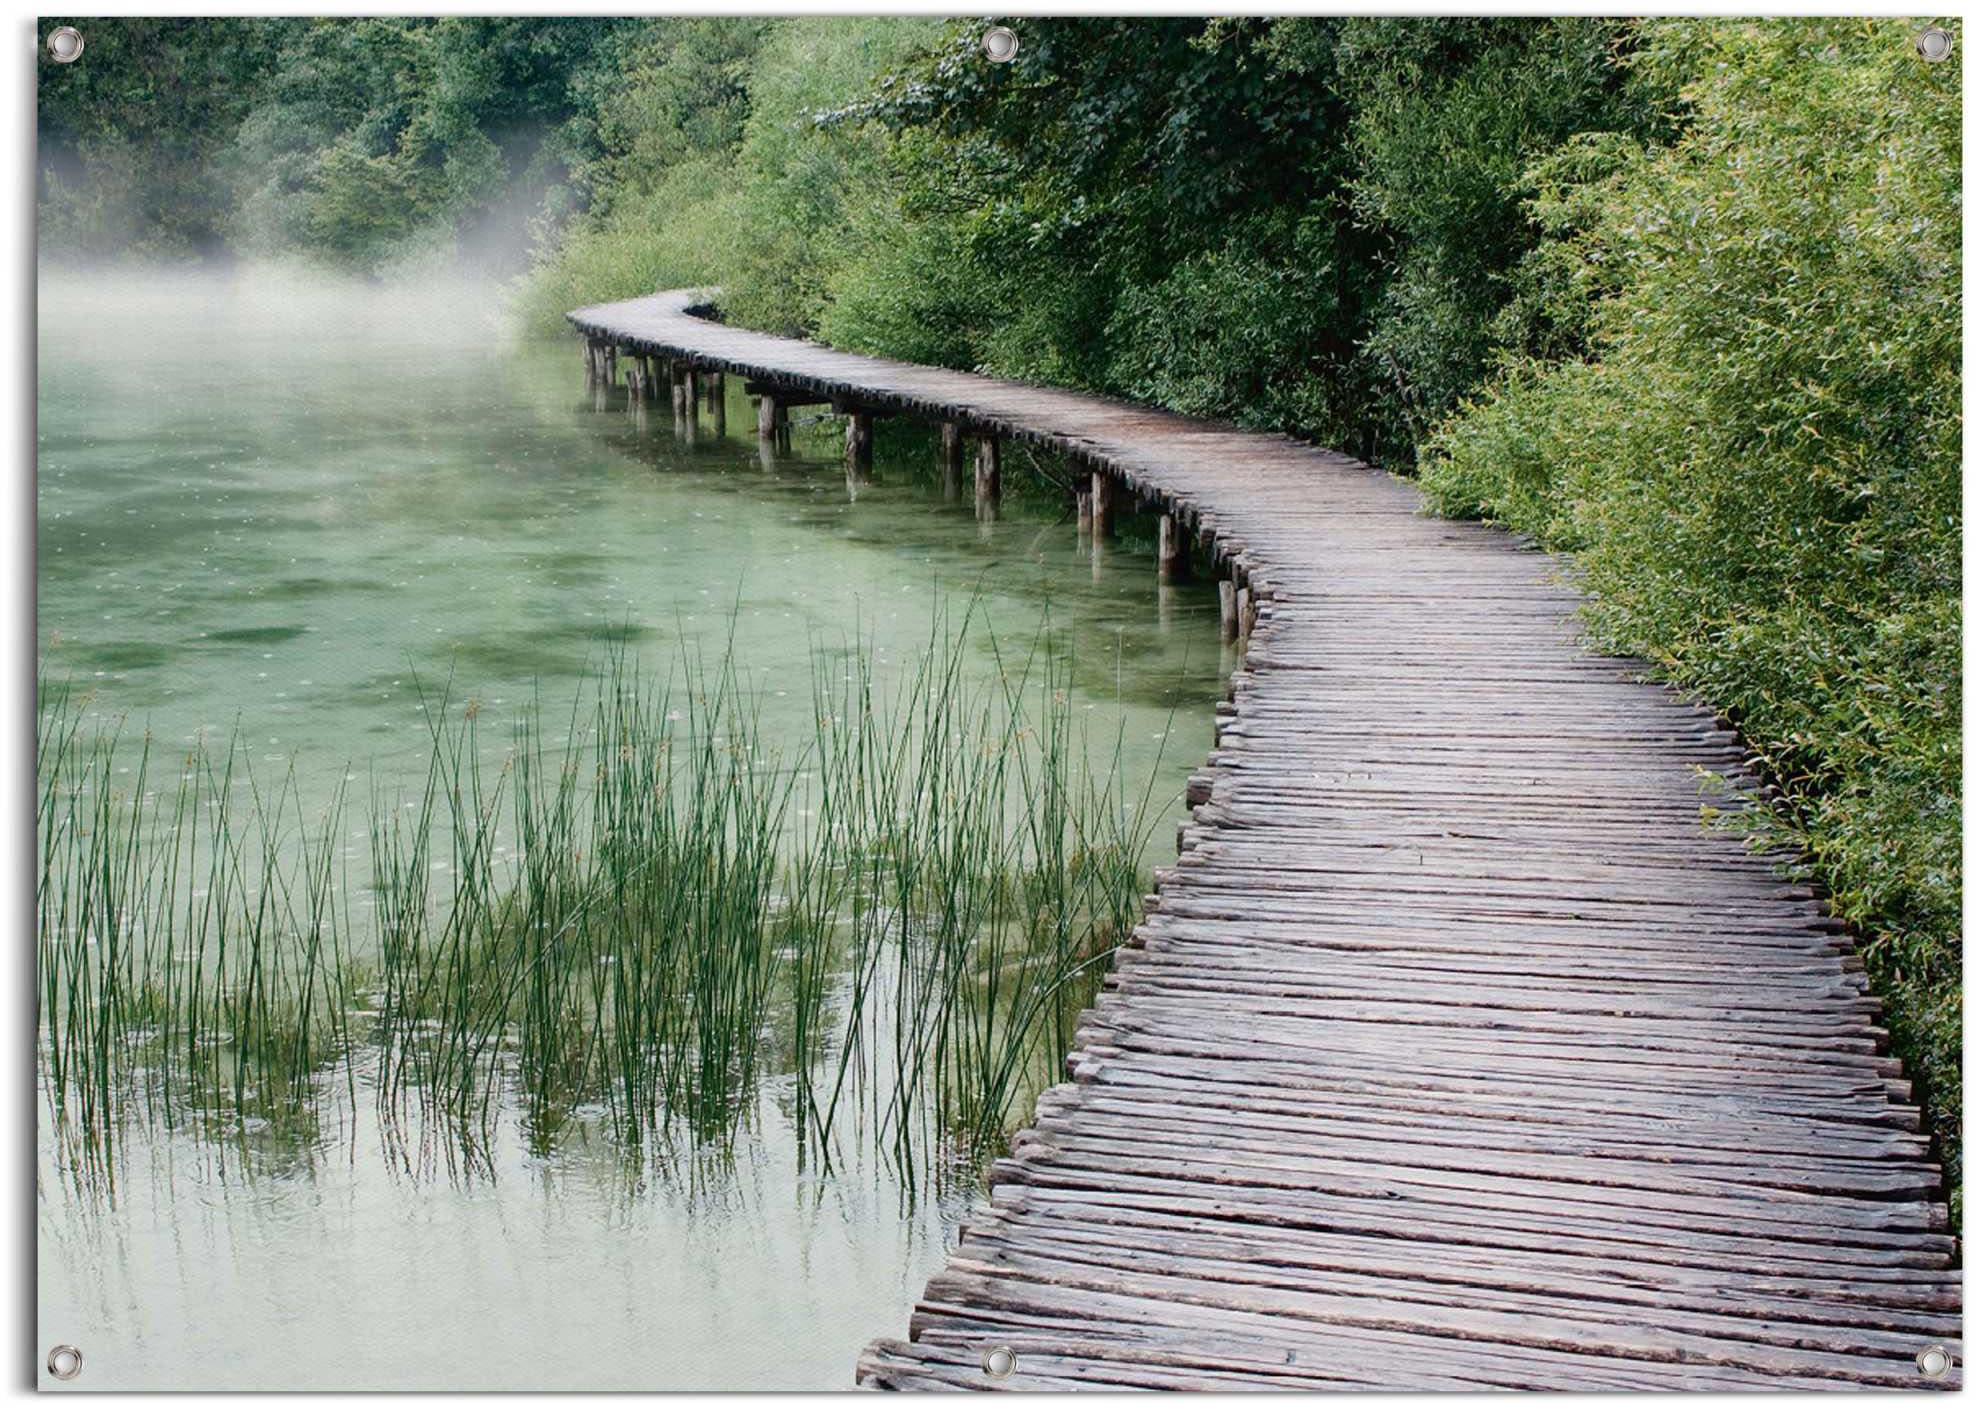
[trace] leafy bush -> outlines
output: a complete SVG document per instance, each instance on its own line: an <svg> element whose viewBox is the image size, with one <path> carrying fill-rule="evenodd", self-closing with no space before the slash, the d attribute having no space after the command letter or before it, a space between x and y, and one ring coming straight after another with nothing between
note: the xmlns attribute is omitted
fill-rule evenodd
<svg viewBox="0 0 1976 1408"><path fill-rule="evenodd" d="M1551 190L1552 213L1573 202L1596 219L1549 251L1590 291L1596 362L1520 363L1449 422L1433 445L1422 483L1442 510L1494 517L1576 550L1598 634L1733 715L1786 797L1764 826L1772 839L1801 842L1842 916L1860 928L1898 1047L1921 1086L1953 1179L1960 1182L1961 487L1960 86L1956 65L1927 66L1913 51L1908 21L1835 19L1779 22L1662 21L1645 26L1640 64L1664 76L1680 74L1692 119L1671 146L1637 153L1573 193Z"/></svg>
<svg viewBox="0 0 1976 1408"><path fill-rule="evenodd" d="M729 209L735 198L732 181L719 162L702 159L674 166L648 195L620 199L602 220L578 222L565 232L552 256L538 263L518 286L515 307L520 321L536 331L553 332L565 327L564 313L579 306L634 297L663 288L693 287L719 280L719 254L730 220Z"/></svg>
<svg viewBox="0 0 1976 1408"><path fill-rule="evenodd" d="M1339 313L1336 271L1326 223L1311 221L1297 232L1290 257L1272 260L1249 252L1252 242L1236 238L1223 248L1190 257L1157 283L1124 288L1108 333L1114 349L1111 378L1123 392L1189 414L1270 426L1288 426L1322 435L1334 429L1323 389L1327 379L1321 351L1323 330L1336 325Z"/></svg>
<svg viewBox="0 0 1976 1408"><path fill-rule="evenodd" d="M1352 115L1347 135L1353 158L1348 186L1357 218L1384 236L1386 277L1368 312L1363 344L1367 376L1379 384L1401 420L1389 460L1405 465L1407 447L1430 430L1487 371L1499 345L1497 316L1512 285L1508 277L1537 234L1518 202L1523 169L1576 132L1656 129L1655 88L1612 59L1629 42L1630 26L1611 20L1569 17L1536 24L1524 18L1354 19L1341 22L1333 44L1338 84Z"/></svg>
<svg viewBox="0 0 1976 1408"><path fill-rule="evenodd" d="M813 331L829 301L829 279L872 235L857 215L870 200L882 201L888 186L883 163L889 140L881 130L820 124L819 115L865 91L940 27L937 20L825 18L793 20L778 27L766 42L751 85L752 111L736 159L740 191L722 253L724 302L733 316L750 324L787 332Z"/></svg>

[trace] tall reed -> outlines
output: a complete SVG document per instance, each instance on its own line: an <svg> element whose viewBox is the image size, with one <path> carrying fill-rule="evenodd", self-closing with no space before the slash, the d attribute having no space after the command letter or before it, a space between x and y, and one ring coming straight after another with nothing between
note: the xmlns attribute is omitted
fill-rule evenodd
<svg viewBox="0 0 1976 1408"><path fill-rule="evenodd" d="M86 702L61 685L43 689L39 768L39 1001L44 1083L57 1128L83 1162L106 1168L120 1131L132 1119L235 1135L250 1123L287 1120L302 1128L329 1093L368 1099L388 1131L442 1129L455 1153L482 1160L495 1125L511 1112L544 1149L571 1118L600 1116L626 1148L643 1148L680 1127L697 1142L723 1142L750 1116L765 1077L787 1082L803 1144L828 1166L849 1146L875 1148L911 1174L993 1151L1030 1090L1061 1064L1073 1021L1135 916L1151 830L1153 774L1131 791L1119 736L1097 757L1071 709L1070 661L1047 626L1013 655L971 617L940 609L914 667L881 681L868 641L812 655L810 736L773 738L729 651L712 663L685 651L657 678L620 648L606 654L555 729L539 703L519 712L504 746L489 747L478 707L444 686L422 689L432 735L422 778L372 781L365 851L345 856L341 788L311 825L291 771L267 786L234 751L191 750L164 780L154 740L90 721Z"/></svg>

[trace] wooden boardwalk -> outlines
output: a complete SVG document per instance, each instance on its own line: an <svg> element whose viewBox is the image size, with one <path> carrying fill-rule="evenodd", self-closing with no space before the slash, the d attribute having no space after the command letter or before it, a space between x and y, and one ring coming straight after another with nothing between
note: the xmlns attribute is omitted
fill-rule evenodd
<svg viewBox="0 0 1976 1408"><path fill-rule="evenodd" d="M1959 1387L1960 1276L1935 1168L1846 936L1813 895L1702 822L1699 770L1743 776L1733 734L1619 661L1586 653L1553 562L1492 529L1424 517L1412 486L1308 445L1078 395L846 354L693 317L686 294L663 294L570 315L591 337L868 412L906 412L1063 450L1166 508L1255 593L1257 619L1172 869L1082 1029L1069 1083L1049 1090L944 1271L928 1283L905 1340L878 1340L859 1361L861 1383L889 1388L1538 1388ZM1953 1357L1942 1378L1919 1367L1932 1345Z"/></svg>

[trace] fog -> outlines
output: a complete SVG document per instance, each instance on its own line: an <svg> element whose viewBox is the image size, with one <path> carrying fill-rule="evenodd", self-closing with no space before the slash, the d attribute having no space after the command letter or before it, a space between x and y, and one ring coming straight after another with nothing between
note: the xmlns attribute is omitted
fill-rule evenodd
<svg viewBox="0 0 1976 1408"><path fill-rule="evenodd" d="M215 339L252 326L257 340L290 338L298 342L375 342L401 349L429 346L434 352L513 344L517 335L507 283L456 268L407 269L385 279L342 274L288 262L255 262L214 269L120 265L64 266L43 260L37 271L37 328L40 347L59 346L64 357L149 360L201 355Z"/></svg>

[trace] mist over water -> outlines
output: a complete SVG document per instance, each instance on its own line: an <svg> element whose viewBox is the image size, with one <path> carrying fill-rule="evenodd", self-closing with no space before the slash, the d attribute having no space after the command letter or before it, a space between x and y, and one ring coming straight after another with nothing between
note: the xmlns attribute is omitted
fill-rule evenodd
<svg viewBox="0 0 1976 1408"><path fill-rule="evenodd" d="M531 701L562 718L602 651L622 645L662 675L682 649L732 657L762 702L767 731L801 739L811 729L811 663L862 642L883 671L904 671L925 643L937 598L953 592L1003 644L1027 645L1047 622L1052 650L1075 654L1074 695L1100 741L1113 736L1163 807L1207 748L1223 670L1210 591L1156 589L1151 559L1128 538L1095 568L1055 499L1012 496L992 526L942 496L928 436L900 422L881 425L872 481L847 485L834 429L798 427L794 453L763 460L739 386L730 384L729 437L676 441L669 416L595 409L572 341L524 341L508 332L500 286L441 274L383 284L248 267L222 275L43 270L39 292L39 657L44 680L73 680L98 716L173 745L237 746L259 778L295 772L303 799L319 804L342 782L356 801L423 774L436 693L496 724ZM827 1178L800 1159L779 1083L771 1078L729 1151L652 1150L630 1165L594 1126L545 1148L507 1120L485 1166L468 1175L381 1139L360 1088L299 1146L210 1145L178 1132L131 1130L111 1201L55 1168L44 1107L40 1174L40 1334L84 1347L87 1387L847 1387L860 1344L899 1331L969 1199L968 1187L908 1192L881 1163L850 1161ZM972 647L983 678L999 667L986 629Z"/></svg>

